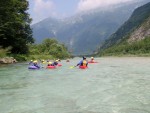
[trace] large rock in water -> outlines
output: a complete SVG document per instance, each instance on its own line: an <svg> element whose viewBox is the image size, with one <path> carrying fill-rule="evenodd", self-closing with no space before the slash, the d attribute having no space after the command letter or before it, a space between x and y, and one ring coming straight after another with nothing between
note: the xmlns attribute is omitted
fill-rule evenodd
<svg viewBox="0 0 150 113"><path fill-rule="evenodd" d="M18 61L12 57L6 57L4 58L0 58L0 64L7 64L16 63Z"/></svg>

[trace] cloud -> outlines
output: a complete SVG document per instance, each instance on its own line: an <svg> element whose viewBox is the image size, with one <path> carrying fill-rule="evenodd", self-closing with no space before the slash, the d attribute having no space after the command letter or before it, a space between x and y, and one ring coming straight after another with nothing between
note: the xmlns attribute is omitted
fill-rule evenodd
<svg viewBox="0 0 150 113"><path fill-rule="evenodd" d="M51 16L55 16L56 15L55 10L55 4L50 0L34 0L33 12L33 16L34 22L35 23L46 18Z"/></svg>
<svg viewBox="0 0 150 113"><path fill-rule="evenodd" d="M102 7L107 7L111 5L116 5L116 4L128 2L132 1L134 0L80 0L80 1L77 8L77 12L85 11L96 8L100 7L104 8Z"/></svg>

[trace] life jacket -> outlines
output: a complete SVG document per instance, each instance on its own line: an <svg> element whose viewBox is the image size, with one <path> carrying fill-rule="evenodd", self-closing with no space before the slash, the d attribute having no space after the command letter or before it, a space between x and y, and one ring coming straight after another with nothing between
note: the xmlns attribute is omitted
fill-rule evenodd
<svg viewBox="0 0 150 113"><path fill-rule="evenodd" d="M83 60L82 66L87 66L87 61L85 60Z"/></svg>

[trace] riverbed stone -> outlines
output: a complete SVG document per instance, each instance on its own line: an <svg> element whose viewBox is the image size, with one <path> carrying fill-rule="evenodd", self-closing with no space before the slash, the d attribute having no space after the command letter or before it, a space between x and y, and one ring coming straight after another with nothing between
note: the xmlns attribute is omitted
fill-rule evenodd
<svg viewBox="0 0 150 113"><path fill-rule="evenodd" d="M18 61L12 57L6 57L4 58L0 58L0 64L9 64L16 63Z"/></svg>

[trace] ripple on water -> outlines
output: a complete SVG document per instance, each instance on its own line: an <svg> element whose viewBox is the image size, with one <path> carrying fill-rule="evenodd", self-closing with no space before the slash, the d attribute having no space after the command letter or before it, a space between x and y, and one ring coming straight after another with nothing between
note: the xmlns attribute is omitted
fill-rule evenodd
<svg viewBox="0 0 150 113"><path fill-rule="evenodd" d="M143 109L141 109L135 108L137 109L131 108L126 108L128 109L123 109L118 112L121 113L148 113L150 112Z"/></svg>
<svg viewBox="0 0 150 113"><path fill-rule="evenodd" d="M18 64L6 66L0 68L0 112L5 113L150 113L150 69L149 71L150 63L150 59L146 58L99 58L95 60L100 63L94 64L89 64L89 68L87 70L83 70L76 68L70 69L69 67L76 64L79 59L75 59L68 63L62 61L63 66L58 68L54 70L48 70L44 68L39 70L28 70L26 64Z"/></svg>

